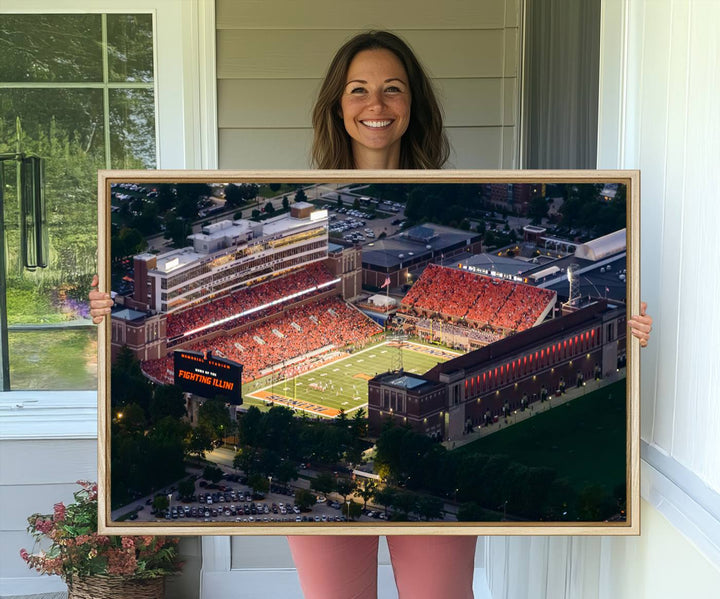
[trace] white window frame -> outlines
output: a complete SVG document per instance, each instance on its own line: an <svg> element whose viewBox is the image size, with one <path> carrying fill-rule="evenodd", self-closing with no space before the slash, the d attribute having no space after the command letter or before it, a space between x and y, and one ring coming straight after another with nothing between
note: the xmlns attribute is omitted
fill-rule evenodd
<svg viewBox="0 0 720 599"><path fill-rule="evenodd" d="M217 169L217 128L215 70L215 6L212 0L127 0L120 5L113 0L29 0L19 3L14 0L0 0L0 14L144 13L153 15L154 46L155 60L154 69L156 116L157 166L164 169ZM0 394L0 437L33 439L97 437L97 393L93 391L60 392L56 391L9 391ZM31 406L41 410L52 426L38 428L37 420L25 416L30 412L16 406Z"/></svg>

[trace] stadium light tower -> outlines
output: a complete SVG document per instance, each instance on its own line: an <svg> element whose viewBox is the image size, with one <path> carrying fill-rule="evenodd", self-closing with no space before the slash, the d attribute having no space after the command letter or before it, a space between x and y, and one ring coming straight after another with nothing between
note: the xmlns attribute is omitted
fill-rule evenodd
<svg viewBox="0 0 720 599"><path fill-rule="evenodd" d="M567 274L569 285L569 292L567 305L573 308L579 308L581 298L580 293L580 280L576 273L578 266L577 264L571 264L567 269Z"/></svg>
<svg viewBox="0 0 720 599"><path fill-rule="evenodd" d="M407 335L393 335L390 340L396 342L397 351L393 353L392 358L392 370L398 372L403 372L403 355L402 351L403 347L403 343L407 340Z"/></svg>

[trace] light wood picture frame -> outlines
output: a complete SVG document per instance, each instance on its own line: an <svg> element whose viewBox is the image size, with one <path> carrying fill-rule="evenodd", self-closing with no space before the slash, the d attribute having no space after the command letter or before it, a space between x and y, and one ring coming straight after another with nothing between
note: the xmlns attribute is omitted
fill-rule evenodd
<svg viewBox="0 0 720 599"><path fill-rule="evenodd" d="M108 534L235 535L336 534L639 535L639 344L625 323L640 308L639 225L640 173L636 171L168 171L99 171L99 290L112 292L116 306L99 329L99 530Z"/></svg>

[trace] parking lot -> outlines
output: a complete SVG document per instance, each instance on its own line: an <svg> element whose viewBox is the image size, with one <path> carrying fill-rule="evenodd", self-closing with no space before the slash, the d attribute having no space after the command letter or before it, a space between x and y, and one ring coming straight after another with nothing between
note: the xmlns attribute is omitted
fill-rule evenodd
<svg viewBox="0 0 720 599"><path fill-rule="evenodd" d="M196 522L281 523L340 522L347 521L341 512L340 498L318 496L315 505L308 511L302 511L294 503L294 489L273 485L270 493L253 495L252 490L240 482L240 477L231 477L218 484L213 484L201 479L196 480L196 493L186 501L181 500L176 488L172 486L158 494L168 496L170 501L168 509L158 514L152 513L152 498L148 497L144 501L125 508L122 513L134 512L129 519L147 522L154 522L164 520L188 520ZM367 510L357 521L370 521L384 518L386 514L371 510Z"/></svg>
<svg viewBox="0 0 720 599"><path fill-rule="evenodd" d="M389 207L383 206L383 212L392 215L382 218L378 218L367 210L344 207L328 207L330 221L329 232L331 236L341 236L344 241L364 244L372 242L382 233L390 235L397 231L404 220L402 215L404 208L402 204L396 203Z"/></svg>

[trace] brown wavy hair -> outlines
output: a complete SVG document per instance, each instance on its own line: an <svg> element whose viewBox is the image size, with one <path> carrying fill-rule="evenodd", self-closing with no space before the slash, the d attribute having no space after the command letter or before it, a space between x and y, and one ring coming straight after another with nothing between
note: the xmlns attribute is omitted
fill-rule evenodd
<svg viewBox="0 0 720 599"><path fill-rule="evenodd" d="M329 66L318 95L312 114L314 133L311 155L313 166L322 169L355 169L350 138L340 115L340 101L346 82L346 78L350 63L359 52L366 50L383 49L391 51L403 64L408 77L412 100L408 127L401 140L400 169L437 169L443 166L449 155L449 144L443 128L441 111L431 82L422 66L406 42L394 34L386 31L369 31L354 36L338 50Z"/></svg>

